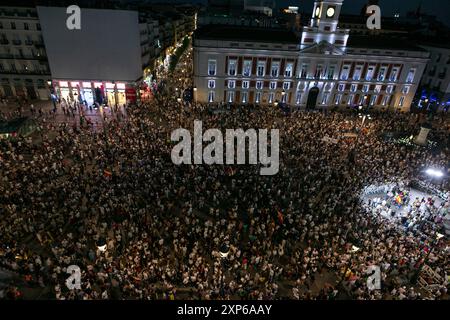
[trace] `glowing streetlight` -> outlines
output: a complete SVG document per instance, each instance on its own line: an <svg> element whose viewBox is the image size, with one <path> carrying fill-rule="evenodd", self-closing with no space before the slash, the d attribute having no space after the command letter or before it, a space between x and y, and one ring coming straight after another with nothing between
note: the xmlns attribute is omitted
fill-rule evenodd
<svg viewBox="0 0 450 320"><path fill-rule="evenodd" d="M178 104L179 103L181 103L181 99L182 100L179 96L177 99Z"/></svg>
<svg viewBox="0 0 450 320"><path fill-rule="evenodd" d="M441 171L436 169L430 168L425 171L427 175L432 176L430 177L440 178L444 176L444 173Z"/></svg>

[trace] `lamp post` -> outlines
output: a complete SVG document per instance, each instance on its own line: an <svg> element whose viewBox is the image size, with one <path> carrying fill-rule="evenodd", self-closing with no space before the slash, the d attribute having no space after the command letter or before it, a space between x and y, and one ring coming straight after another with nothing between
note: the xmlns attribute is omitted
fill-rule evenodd
<svg viewBox="0 0 450 320"><path fill-rule="evenodd" d="M227 257L229 253L229 247L227 244L223 243L220 248L219 250L220 260L221 270L220 289L220 293L223 298L224 285L225 269L225 260Z"/></svg>

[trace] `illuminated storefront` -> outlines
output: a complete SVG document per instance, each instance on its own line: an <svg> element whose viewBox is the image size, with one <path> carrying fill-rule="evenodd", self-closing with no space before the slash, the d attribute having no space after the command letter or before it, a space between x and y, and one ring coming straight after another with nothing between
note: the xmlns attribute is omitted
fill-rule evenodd
<svg viewBox="0 0 450 320"><path fill-rule="evenodd" d="M78 102L90 106L95 103L106 104L110 106L116 105L124 105L128 102L136 102L136 91L133 84L128 84L121 82L102 82L98 81L94 82L88 81L53 81L53 84L56 89L57 97L62 100L63 99L67 102Z"/></svg>

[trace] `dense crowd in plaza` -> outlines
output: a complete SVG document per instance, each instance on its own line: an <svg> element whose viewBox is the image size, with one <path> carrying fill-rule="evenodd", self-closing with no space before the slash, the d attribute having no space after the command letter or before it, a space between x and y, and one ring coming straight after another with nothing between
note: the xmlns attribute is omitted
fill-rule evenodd
<svg viewBox="0 0 450 320"><path fill-rule="evenodd" d="M328 299L343 297L355 299L422 299L426 294L414 283L415 276L425 262L445 280L450 274L448 240L435 241L436 232L443 232L440 223L419 224L415 229L401 228L376 215L368 215L359 195L365 186L395 180L408 182L416 178L424 165L448 168L450 155L448 147L435 154L424 148L410 148L383 141L379 133L395 130L416 133L419 127L416 114L375 114L355 140L341 137L361 126L361 119L355 114L296 112L286 115L273 107L235 107L222 113L212 113L201 103L183 109L174 99L173 92L157 93L151 101L112 110L98 129L86 124L54 123L47 113L38 118L41 127L38 144L30 138L0 141L0 267L17 272L23 280L19 289L11 287L4 293L7 298L19 298L24 287L46 287L51 297L58 299ZM275 128L280 130L280 170L276 176L260 176L258 165L173 165L170 156L173 145L169 136L175 128L193 128L194 119L202 119L204 128ZM64 283L69 276L65 271L69 265L78 265L82 272L81 289L69 290ZM366 269L373 264L381 267L382 290L368 290ZM448 283L442 283L425 296L434 299L447 299ZM228 257L221 258L219 249L225 245L229 248ZM439 185L442 190L450 190L449 180L443 179ZM440 122L441 131L448 136L449 126ZM337 138L337 143L324 142L323 137ZM107 245L105 251L97 248L102 241ZM170 85L184 87L185 82ZM358 252L352 253L352 247L359 247ZM325 275L332 280L324 281Z"/></svg>

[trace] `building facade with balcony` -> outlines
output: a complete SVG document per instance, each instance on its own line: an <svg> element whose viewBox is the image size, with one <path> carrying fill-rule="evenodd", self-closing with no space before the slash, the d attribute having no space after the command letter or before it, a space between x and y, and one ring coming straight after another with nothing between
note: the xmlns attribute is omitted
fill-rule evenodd
<svg viewBox="0 0 450 320"><path fill-rule="evenodd" d="M421 84L423 89L425 90L425 95L429 100L429 102L439 104L439 109L447 108L450 104L450 46L445 46L445 43L431 44L421 46L431 54L430 59L423 76Z"/></svg>
<svg viewBox="0 0 450 320"><path fill-rule="evenodd" d="M51 78L49 66L45 48L43 40L41 28L36 9L32 8L14 7L0 7L0 72L1 76L0 91L0 96L10 98L15 96L24 98L45 100L50 98L50 88L48 82Z"/></svg>
<svg viewBox="0 0 450 320"><path fill-rule="evenodd" d="M407 111L410 107L424 71L429 55L424 49L384 38L350 36L350 30L338 28L339 15L343 0L330 0L326 1L316 1L310 23L303 31L299 40L292 32L278 29L241 29L231 26L215 26L199 28L194 35L194 85L196 89L196 101L209 103L270 104L283 103L301 108L320 109L334 107L349 108L363 106Z"/></svg>

